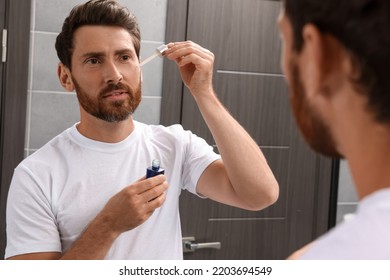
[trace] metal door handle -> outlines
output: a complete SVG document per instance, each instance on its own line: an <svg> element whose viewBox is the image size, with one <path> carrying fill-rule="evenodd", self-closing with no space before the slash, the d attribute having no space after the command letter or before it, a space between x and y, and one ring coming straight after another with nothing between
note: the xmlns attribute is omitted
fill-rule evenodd
<svg viewBox="0 0 390 280"><path fill-rule="evenodd" d="M193 251L200 249L208 248L217 249L221 249L221 244L220 242L216 242L200 243L195 243L188 242L184 244L186 245L185 246L188 250Z"/></svg>
<svg viewBox="0 0 390 280"><path fill-rule="evenodd" d="M194 237L184 237L183 240L183 252L185 253L190 252L194 252L195 250L202 249L221 249L221 243L219 242L214 242L198 243L194 243L195 239Z"/></svg>

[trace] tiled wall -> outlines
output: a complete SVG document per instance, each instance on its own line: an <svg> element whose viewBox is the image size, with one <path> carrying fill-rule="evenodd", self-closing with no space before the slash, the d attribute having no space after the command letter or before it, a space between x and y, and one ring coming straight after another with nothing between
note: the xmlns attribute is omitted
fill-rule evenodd
<svg viewBox="0 0 390 280"><path fill-rule="evenodd" d="M63 21L73 6L86 2L86 0L32 0L32 14L30 46L30 57L28 103L25 154L27 155L39 148L49 140L79 120L79 108L75 93L69 93L63 90L58 80L56 72L59 61L55 52L54 43L57 35L61 28ZM137 16L140 26L142 39L141 46L141 58L147 58L160 45L164 43L167 8L167 0L118 0L120 4L127 6ZM134 115L134 119L151 124L159 124L160 118L163 59L156 59L143 67L143 83L142 87L143 93L143 100Z"/></svg>
<svg viewBox="0 0 390 280"><path fill-rule="evenodd" d="M346 161L342 160L340 164L339 187L338 197L337 210L337 223L343 220L346 214L354 213L356 211L358 198L355 190L354 183L352 178Z"/></svg>

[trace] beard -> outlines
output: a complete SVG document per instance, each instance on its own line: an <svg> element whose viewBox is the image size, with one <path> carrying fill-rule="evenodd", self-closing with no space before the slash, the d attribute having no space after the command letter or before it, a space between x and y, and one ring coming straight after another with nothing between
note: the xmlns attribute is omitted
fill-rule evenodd
<svg viewBox="0 0 390 280"><path fill-rule="evenodd" d="M336 144L329 128L320 116L318 112L311 107L309 102L302 82L300 73L297 64L292 61L289 65L289 69L292 76L291 85L292 91L290 95L290 101L297 124L305 140L313 150L323 155L335 158L344 158L336 148Z"/></svg>
<svg viewBox="0 0 390 280"><path fill-rule="evenodd" d="M93 98L88 95L87 91L82 88L77 82L73 76L72 77L75 87L76 93L80 106L88 113L99 119L109 122L118 122L123 121L129 118L135 111L141 101L141 79L139 82L137 87L133 90L126 84L120 82L115 85L113 84L109 84L103 89L99 93L98 98ZM126 100L110 101L106 100L104 96L108 93L115 90L121 90L125 91L128 96Z"/></svg>

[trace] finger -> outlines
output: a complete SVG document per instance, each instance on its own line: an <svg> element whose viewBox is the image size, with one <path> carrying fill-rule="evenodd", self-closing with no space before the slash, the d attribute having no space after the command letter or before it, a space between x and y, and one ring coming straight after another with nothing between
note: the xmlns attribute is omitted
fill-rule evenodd
<svg viewBox="0 0 390 280"><path fill-rule="evenodd" d="M167 194L163 193L161 195L157 197L145 204L144 205L144 209L148 214L154 211L158 208L162 206L166 199L166 195Z"/></svg>
<svg viewBox="0 0 390 280"><path fill-rule="evenodd" d="M198 69L208 69L212 68L213 63L211 60L205 59L202 58L194 54L190 54L186 56L184 56L177 61L177 63L179 67L183 67L187 65L192 64Z"/></svg>
<svg viewBox="0 0 390 280"><path fill-rule="evenodd" d="M143 198L140 199L146 203L151 201L163 194L167 189L168 188L168 184L167 182L163 182L163 183L153 188L148 190L141 194L139 195Z"/></svg>
<svg viewBox="0 0 390 280"><path fill-rule="evenodd" d="M142 176L144 177L139 178L136 182L140 182L146 179L146 175Z"/></svg>
<svg viewBox="0 0 390 280"><path fill-rule="evenodd" d="M127 187L130 192L137 194L141 194L148 190L153 188L156 186L161 184L166 181L166 179L165 175L159 175L146 179L145 180L145 176L141 178L137 181L131 185Z"/></svg>
<svg viewBox="0 0 390 280"><path fill-rule="evenodd" d="M190 55L194 55L198 56L198 57L208 61L214 61L214 54L207 50L202 50L191 48L182 48L184 49L180 49L168 55L167 54L167 58L173 60L182 59Z"/></svg>
<svg viewBox="0 0 390 280"><path fill-rule="evenodd" d="M190 54L195 54L199 56L204 59L211 60L215 59L214 58L214 54L210 51L209 50L202 47L201 46L190 41L186 42L169 43L168 46L168 50L166 51L166 55L169 59L176 60L184 57L189 55Z"/></svg>
<svg viewBox="0 0 390 280"><path fill-rule="evenodd" d="M176 50L185 47L192 47L201 49L205 49L203 47L198 44L195 43L191 41L184 41L180 42L176 42L170 43L168 44L168 48L169 52L173 50Z"/></svg>

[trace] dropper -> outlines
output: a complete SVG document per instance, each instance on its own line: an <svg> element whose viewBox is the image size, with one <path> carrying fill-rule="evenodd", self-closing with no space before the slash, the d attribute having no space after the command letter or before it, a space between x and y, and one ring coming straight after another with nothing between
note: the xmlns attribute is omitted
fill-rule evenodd
<svg viewBox="0 0 390 280"><path fill-rule="evenodd" d="M168 46L164 44L160 46L159 46L152 55L147 58L140 63L140 66L142 66L151 61L158 56L161 57L162 57L164 52L168 49Z"/></svg>

